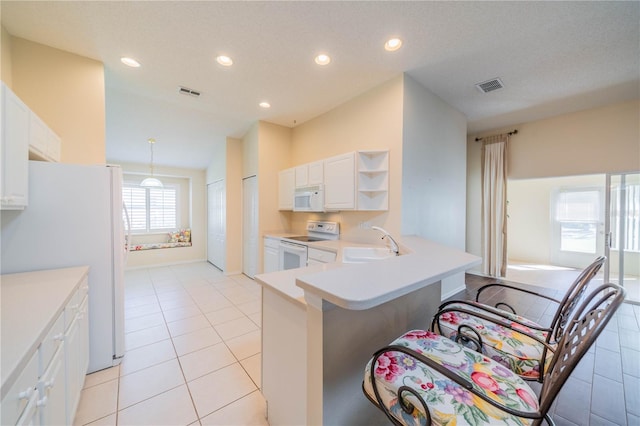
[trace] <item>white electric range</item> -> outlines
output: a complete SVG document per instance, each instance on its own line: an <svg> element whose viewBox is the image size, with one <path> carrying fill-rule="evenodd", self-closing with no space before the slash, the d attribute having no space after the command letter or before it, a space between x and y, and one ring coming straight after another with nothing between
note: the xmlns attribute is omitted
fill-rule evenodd
<svg viewBox="0 0 640 426"><path fill-rule="evenodd" d="M339 223L326 221L313 221L311 220L306 223L307 235L287 237L281 238L279 245L278 257L279 263L279 270L287 270L307 266L308 262L308 243L329 240L339 240Z"/></svg>

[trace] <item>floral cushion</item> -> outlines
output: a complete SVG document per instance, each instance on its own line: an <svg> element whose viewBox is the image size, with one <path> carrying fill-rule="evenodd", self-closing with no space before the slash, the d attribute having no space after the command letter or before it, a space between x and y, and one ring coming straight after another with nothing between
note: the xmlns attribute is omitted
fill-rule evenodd
<svg viewBox="0 0 640 426"><path fill-rule="evenodd" d="M189 247L193 246L191 242L171 242L167 243L149 243L133 245L130 248L131 251L136 251L156 249L170 248L183 247Z"/></svg>
<svg viewBox="0 0 640 426"><path fill-rule="evenodd" d="M191 242L191 233L190 229L183 229L178 231L172 232L168 234L169 239L168 240L169 243L186 242Z"/></svg>
<svg viewBox="0 0 640 426"><path fill-rule="evenodd" d="M423 408L415 397L407 393L402 394L414 407L412 415L405 413L398 402L397 391L401 386L407 386L415 390L427 404L433 425L528 425L532 423L531 419L519 418L498 409L445 376L409 355L394 350L380 355L375 367L375 377L377 388L383 402L389 411L405 425L425 424L426 420ZM479 353L429 331L413 330L395 340L392 344L407 347L425 356L470 382L475 390L500 404L522 412L537 413L538 403L536 395L524 381L507 368ZM366 393L375 403L376 399L371 380L371 359L366 367L363 386Z"/></svg>
<svg viewBox="0 0 640 426"><path fill-rule="evenodd" d="M530 380L538 379L540 373L539 363L542 358L544 346L539 342L519 332L490 321L469 314L465 312L458 312L454 309L461 309L481 313L502 322L510 322L499 316L494 314L482 305L467 303L453 303L446 305L446 310L455 310L439 314L438 332L445 336L455 340L460 325L466 325L475 330L482 337L482 353L506 366L519 375ZM507 316L511 321L510 325L516 330L520 330L544 341L548 333L533 329L512 321L518 321L533 327L541 326L525 318L506 311L488 307L488 308ZM547 368L554 352L548 350L546 356L545 369Z"/></svg>

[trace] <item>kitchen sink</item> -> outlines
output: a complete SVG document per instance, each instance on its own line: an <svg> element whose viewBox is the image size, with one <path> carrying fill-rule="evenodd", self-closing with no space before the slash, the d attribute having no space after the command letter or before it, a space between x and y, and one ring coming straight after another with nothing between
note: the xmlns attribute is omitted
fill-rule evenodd
<svg viewBox="0 0 640 426"><path fill-rule="evenodd" d="M383 247L344 247L342 250L342 263L364 263L386 259L396 256L393 252L387 248Z"/></svg>

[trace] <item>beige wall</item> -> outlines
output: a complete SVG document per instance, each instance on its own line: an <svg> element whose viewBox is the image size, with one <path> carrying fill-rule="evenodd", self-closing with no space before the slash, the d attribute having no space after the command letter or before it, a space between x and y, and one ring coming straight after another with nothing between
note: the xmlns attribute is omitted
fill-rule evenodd
<svg viewBox="0 0 640 426"><path fill-rule="evenodd" d="M640 170L640 101L636 100L554 117L549 119L531 122L472 136L467 139L467 227L466 248L471 254L481 255L481 172L480 168L481 154L481 143L475 142L475 137L518 129L518 134L513 136L509 144L508 161L508 179L520 179L580 175Z"/></svg>
<svg viewBox="0 0 640 426"><path fill-rule="evenodd" d="M12 69L11 50L11 37L4 27L0 25L0 79L9 87L13 89Z"/></svg>
<svg viewBox="0 0 640 426"><path fill-rule="evenodd" d="M20 38L11 37L11 49L12 87L14 91L62 140L61 162L83 164L105 164L105 101L104 68L101 62L28 41Z"/></svg>
<svg viewBox="0 0 640 426"><path fill-rule="evenodd" d="M600 174L554 178L549 178L509 180L507 197L509 201L508 210L508 255L510 260L519 260L533 263L552 264L552 228L551 205L553 192L561 188L571 187L578 188L601 188L604 192L605 176ZM602 217L602 232L604 229L604 217Z"/></svg>
<svg viewBox="0 0 640 426"><path fill-rule="evenodd" d="M258 173L259 149L259 122L255 122L252 126L245 134L242 139L242 177L244 178L259 174Z"/></svg>
<svg viewBox="0 0 640 426"><path fill-rule="evenodd" d="M544 120L513 126L518 129L518 134L513 136L509 149L509 178L518 179L556 176L567 176L598 173L635 171L640 169L640 100L636 100L559 116Z"/></svg>
<svg viewBox="0 0 640 426"><path fill-rule="evenodd" d="M259 199L259 236L267 232L280 232L288 229L288 219L279 213L278 208L278 171L289 167L290 161L292 129L266 122L259 122L259 166L258 177Z"/></svg>
<svg viewBox="0 0 640 426"><path fill-rule="evenodd" d="M153 174L161 179L165 177L179 177L188 179L190 184L185 193L181 193L181 197L187 198L190 205L190 217L181 218L181 222L191 227L193 247L187 247L168 249L160 249L131 252L128 259L127 269L165 264L173 264L194 262L206 260L207 235L206 220L206 174L204 170L163 167L155 165ZM124 173L146 175L148 171L148 165L144 164L122 163L121 166Z"/></svg>
<svg viewBox="0 0 640 426"><path fill-rule="evenodd" d="M390 232L399 235L401 228L402 141L403 76L401 75L347 102L324 114L292 129L292 153L290 167L356 150L385 149L390 150L389 211L383 212L364 212L346 211L325 214L285 213L280 214L291 216L291 231L304 232L307 219L333 220L340 222L342 237L355 241L377 242L379 237L378 233L358 228L359 222L365 222L384 227Z"/></svg>

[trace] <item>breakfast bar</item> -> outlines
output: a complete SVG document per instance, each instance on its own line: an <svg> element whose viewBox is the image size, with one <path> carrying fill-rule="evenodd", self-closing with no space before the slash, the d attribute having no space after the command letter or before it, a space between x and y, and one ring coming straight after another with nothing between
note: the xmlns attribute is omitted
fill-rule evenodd
<svg viewBox="0 0 640 426"><path fill-rule="evenodd" d="M350 264L338 262L258 275L255 280L263 286L262 351L262 391L267 403L268 420L271 425L296 424L320 425L325 424L373 424L386 419L362 396L361 385L364 366L375 350L387 344L403 332L415 328L426 329L441 300L441 280L477 265L481 260L476 256L413 236L400 239L401 255L368 263Z"/></svg>

